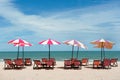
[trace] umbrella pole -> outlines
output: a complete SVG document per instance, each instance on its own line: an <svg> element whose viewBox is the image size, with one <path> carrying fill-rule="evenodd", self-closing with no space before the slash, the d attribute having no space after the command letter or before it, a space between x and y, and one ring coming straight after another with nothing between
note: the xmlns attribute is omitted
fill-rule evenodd
<svg viewBox="0 0 120 80"><path fill-rule="evenodd" d="M73 57L74 45L72 47L72 59Z"/></svg>
<svg viewBox="0 0 120 80"><path fill-rule="evenodd" d="M104 46L102 41L101 48L101 61L103 61L103 54L104 56L103 50Z"/></svg>
<svg viewBox="0 0 120 80"><path fill-rule="evenodd" d="M17 58L18 60L19 56L19 45L18 47Z"/></svg>
<svg viewBox="0 0 120 80"><path fill-rule="evenodd" d="M105 55L104 46L103 49L104 58L105 60Z"/></svg>
<svg viewBox="0 0 120 80"><path fill-rule="evenodd" d="M77 57L78 59L79 48L78 46L77 51Z"/></svg>
<svg viewBox="0 0 120 80"><path fill-rule="evenodd" d="M102 60L102 49L104 48L101 48L101 62Z"/></svg>
<svg viewBox="0 0 120 80"><path fill-rule="evenodd" d="M49 61L50 59L50 44L49 46Z"/></svg>
<svg viewBox="0 0 120 80"><path fill-rule="evenodd" d="M23 61L24 59L24 45L22 48L23 56L22 54Z"/></svg>

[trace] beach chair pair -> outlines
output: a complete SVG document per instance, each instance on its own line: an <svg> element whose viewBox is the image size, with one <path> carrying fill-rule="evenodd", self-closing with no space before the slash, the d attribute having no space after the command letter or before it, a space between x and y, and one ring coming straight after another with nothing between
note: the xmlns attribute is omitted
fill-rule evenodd
<svg viewBox="0 0 120 80"><path fill-rule="evenodd" d="M81 68L81 64L80 60L74 59L70 59L72 60L64 60L64 66L65 70L67 68Z"/></svg>
<svg viewBox="0 0 120 80"><path fill-rule="evenodd" d="M42 61L38 60L33 60L34 62L33 69L46 68L54 68L54 67L56 63L55 59L53 58L48 59L46 58L42 58Z"/></svg>
<svg viewBox="0 0 120 80"><path fill-rule="evenodd" d="M93 63L93 68L100 68L107 69L111 68L110 63L111 65L110 59L103 59L103 61L99 60L94 60Z"/></svg>
<svg viewBox="0 0 120 80"><path fill-rule="evenodd" d="M6 69L10 69L23 68L24 66L24 62L22 58L17 58L19 59L10 60L12 59L4 59L4 64L5 62L4 67Z"/></svg>

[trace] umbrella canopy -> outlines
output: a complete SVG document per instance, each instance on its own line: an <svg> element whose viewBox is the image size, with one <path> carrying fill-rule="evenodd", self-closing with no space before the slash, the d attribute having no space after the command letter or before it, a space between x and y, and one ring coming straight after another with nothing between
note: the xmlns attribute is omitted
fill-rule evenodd
<svg viewBox="0 0 120 80"><path fill-rule="evenodd" d="M77 57L78 57L79 46L81 48L87 49L85 48L87 48L84 44L79 41L75 40L66 40L68 41L64 41L63 43L69 45L73 46L72 47L72 59L73 57L74 46L78 46Z"/></svg>
<svg viewBox="0 0 120 80"><path fill-rule="evenodd" d="M22 39L17 39L15 40L11 40L7 43L9 44L13 44L14 46L18 46L18 50L17 59L19 56L19 47L22 46L23 48L22 47L23 51L23 60L24 58L24 46L32 46L32 44Z"/></svg>
<svg viewBox="0 0 120 80"><path fill-rule="evenodd" d="M104 54L104 59L105 57L105 55L104 48L108 49L112 49L112 48L114 44L113 42L107 40L101 39L100 40L96 40L91 42L91 44L94 44L96 48L101 48L101 61L102 59L102 54Z"/></svg>
<svg viewBox="0 0 120 80"><path fill-rule="evenodd" d="M38 43L44 45L48 45L49 49L49 60L50 58L50 45L59 45L61 43L55 40L47 39L49 40L44 40Z"/></svg>

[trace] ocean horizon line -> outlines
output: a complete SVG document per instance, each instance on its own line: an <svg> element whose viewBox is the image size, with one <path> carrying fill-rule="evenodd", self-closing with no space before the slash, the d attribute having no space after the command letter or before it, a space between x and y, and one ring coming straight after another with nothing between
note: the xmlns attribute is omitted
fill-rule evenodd
<svg viewBox="0 0 120 80"><path fill-rule="evenodd" d="M36 49L35 51L29 51L28 50L23 52L49 52L45 50L45 51L37 51ZM89 51L84 51L84 50L82 50L78 52L82 52L83 51L83 52L96 51L99 52L100 50L89 50ZM16 51L0 51L0 52L17 52L17 50ZM109 50L114 52L114 51L117 51L118 52L118 50ZM109 52L108 50L104 52ZM70 51L65 51L65 52L70 52ZM51 52L55 52L51 50ZM59 52L59 51L56 51L56 52ZM77 52L77 51L74 51L74 52ZM22 52L21 50L20 52ZM62 49L61 52L62 52ZM64 50L63 51L64 52ZM71 51L72 52L72 51Z"/></svg>

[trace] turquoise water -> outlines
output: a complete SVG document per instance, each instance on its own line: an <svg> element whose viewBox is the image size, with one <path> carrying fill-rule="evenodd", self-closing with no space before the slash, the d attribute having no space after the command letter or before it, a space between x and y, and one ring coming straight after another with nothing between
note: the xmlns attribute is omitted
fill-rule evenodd
<svg viewBox="0 0 120 80"><path fill-rule="evenodd" d="M78 59L87 58L91 59L89 60L97 59L101 59L101 56L100 51L80 51L78 57ZM48 51L27 51L24 53L26 58L39 59L44 58L48 58ZM51 57L53 57L58 61L63 61L65 59L70 59L71 57L71 53L73 52L69 51L51 51ZM13 52L15 51L11 52L0 52L0 59L10 58L13 59L17 58L17 52ZM105 51L105 54L106 58L118 58L119 61L120 59L120 51ZM74 52L74 57L76 57L77 52ZM21 51L19 57L22 57L22 53Z"/></svg>

